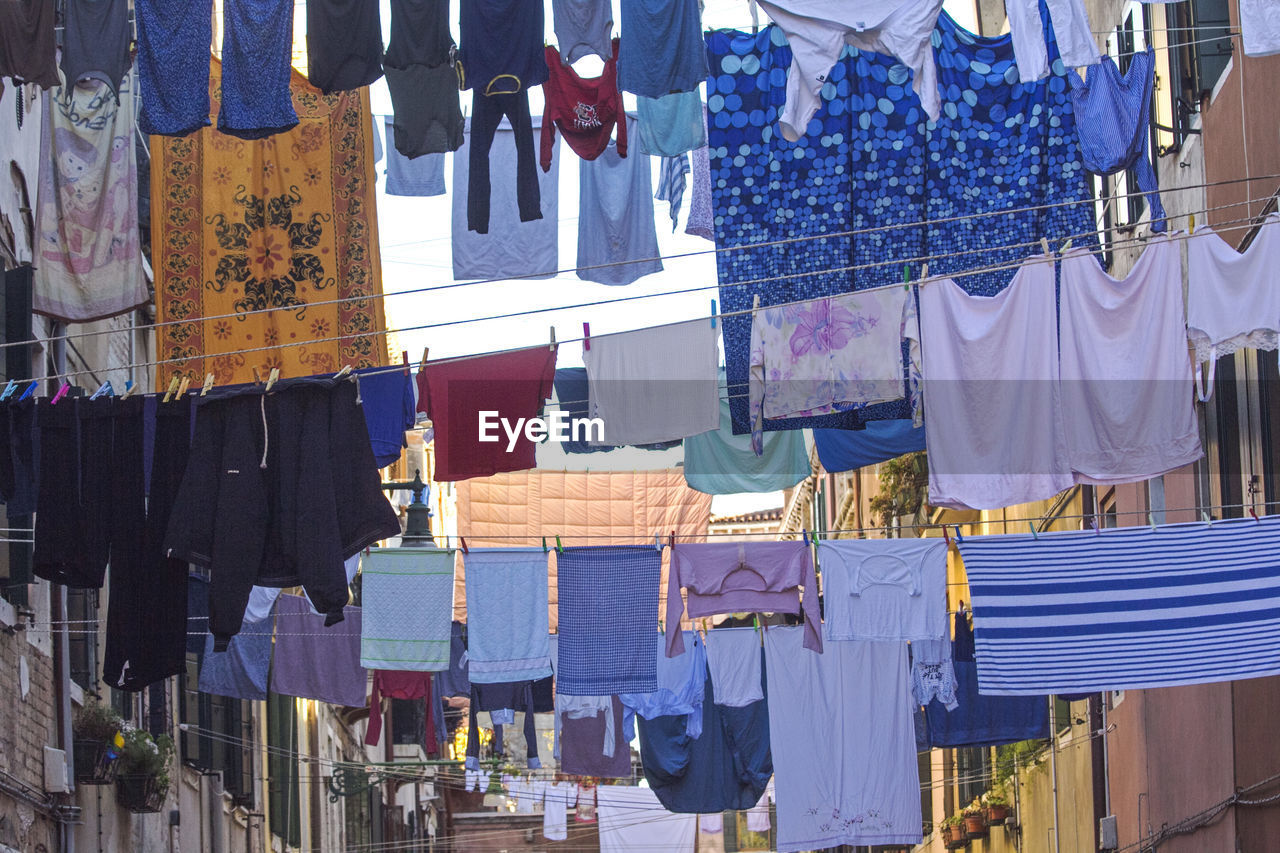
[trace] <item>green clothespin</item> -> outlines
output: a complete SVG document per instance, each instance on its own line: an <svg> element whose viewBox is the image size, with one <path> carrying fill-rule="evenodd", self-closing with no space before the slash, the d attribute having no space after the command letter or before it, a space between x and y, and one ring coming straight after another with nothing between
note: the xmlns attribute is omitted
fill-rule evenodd
<svg viewBox="0 0 1280 853"><path fill-rule="evenodd" d="M1027 521L1031 534L1033 535L1033 539L1038 540L1038 532L1033 521Z"/></svg>
<svg viewBox="0 0 1280 853"><path fill-rule="evenodd" d="M559 553L563 553L563 547L561 541L560 536L555 536L557 552Z"/></svg>
<svg viewBox="0 0 1280 853"><path fill-rule="evenodd" d="M544 553L548 552L548 548L547 541L545 535L542 538L542 545Z"/></svg>
<svg viewBox="0 0 1280 853"><path fill-rule="evenodd" d="M911 278L909 265L904 264L903 273L903 280L904 290L909 290L910 282Z"/></svg>

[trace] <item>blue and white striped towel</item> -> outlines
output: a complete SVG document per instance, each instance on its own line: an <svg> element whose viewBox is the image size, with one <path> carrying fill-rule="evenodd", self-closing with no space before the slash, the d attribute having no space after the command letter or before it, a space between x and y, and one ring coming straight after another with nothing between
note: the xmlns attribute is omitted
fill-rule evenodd
<svg viewBox="0 0 1280 853"><path fill-rule="evenodd" d="M539 680L552 675L550 651L548 605L548 563L546 551L537 548L473 548L463 555L467 607L469 676L472 683L496 683Z"/></svg>
<svg viewBox="0 0 1280 853"><path fill-rule="evenodd" d="M1280 672L1280 515L1260 519L1117 529L1104 532L966 537L960 545L972 596L980 693L997 695L1028 695L1146 688L1248 679Z"/></svg>

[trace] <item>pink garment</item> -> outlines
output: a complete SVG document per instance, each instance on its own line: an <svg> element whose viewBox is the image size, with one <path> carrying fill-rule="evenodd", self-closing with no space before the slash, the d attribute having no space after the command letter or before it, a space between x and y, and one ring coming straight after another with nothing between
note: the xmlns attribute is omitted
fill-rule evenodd
<svg viewBox="0 0 1280 853"><path fill-rule="evenodd" d="M681 586L686 588L688 615L692 618L728 613L749 612L804 613L805 622L803 646L820 654L823 650L815 568L809 545L804 542L751 542L678 545L672 549L668 586L666 621L666 653L669 658L685 652L680 622L686 607L680 593ZM801 587L805 593L802 601L800 594Z"/></svg>
<svg viewBox="0 0 1280 853"><path fill-rule="evenodd" d="M382 699L422 699L425 703L425 736L424 747L428 755L438 754L438 746L435 740L435 728L431 689L432 672L375 670L373 674L367 731L365 741L367 745L377 745L380 739L383 722Z"/></svg>

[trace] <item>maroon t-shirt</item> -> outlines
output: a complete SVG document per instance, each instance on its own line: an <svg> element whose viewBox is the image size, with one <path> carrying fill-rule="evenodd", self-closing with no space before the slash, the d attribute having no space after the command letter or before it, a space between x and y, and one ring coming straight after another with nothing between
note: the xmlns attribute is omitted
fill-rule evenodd
<svg viewBox="0 0 1280 853"><path fill-rule="evenodd" d="M613 41L613 57L607 60L600 77L583 79L570 66L564 65L556 48L549 46L545 48L549 78L543 85L545 102L541 134L540 163L544 171L550 171L555 130L559 129L566 142L579 157L585 160L594 160L608 147L615 123L618 129L617 152L622 158L627 156L627 134L622 97L617 85L616 71L619 42L615 37Z"/></svg>
<svg viewBox="0 0 1280 853"><path fill-rule="evenodd" d="M496 419L505 419L513 429L518 420L538 417L545 401L551 397L557 353L545 344L535 347L469 358L428 363L417 375L419 394L418 410L427 413L434 425L437 467L433 479L438 482L454 481L534 468L536 444L524 437L523 429L508 452L509 436ZM481 412L497 412L489 417L489 435L498 437L496 441L480 442Z"/></svg>

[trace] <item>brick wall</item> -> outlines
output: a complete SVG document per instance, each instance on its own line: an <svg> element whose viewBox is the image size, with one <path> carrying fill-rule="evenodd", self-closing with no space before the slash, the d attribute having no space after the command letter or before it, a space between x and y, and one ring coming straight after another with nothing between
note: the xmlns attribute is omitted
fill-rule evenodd
<svg viewBox="0 0 1280 853"><path fill-rule="evenodd" d="M15 780L36 792L43 792L44 746L56 744L56 707L52 659L29 644L24 631L6 632L14 623L12 610L1 604L6 610L0 617L0 664L0 769L8 778L0 777L6 784ZM0 842L24 851L43 849L52 853L58 849L56 823L25 801L3 791L9 785L0 785ZM20 675L24 658L29 678L28 692L23 696Z"/></svg>

